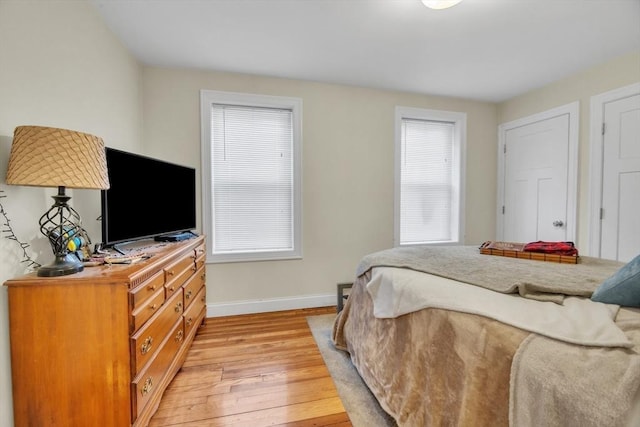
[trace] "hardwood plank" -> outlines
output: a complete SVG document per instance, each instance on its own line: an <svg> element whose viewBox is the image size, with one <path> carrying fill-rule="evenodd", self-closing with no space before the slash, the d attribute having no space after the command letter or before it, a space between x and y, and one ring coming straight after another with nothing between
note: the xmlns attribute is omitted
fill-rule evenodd
<svg viewBox="0 0 640 427"><path fill-rule="evenodd" d="M346 413L340 413L331 415L291 422L276 425L276 427L316 427L320 426L331 427L351 427L352 425L350 419Z"/></svg>
<svg viewBox="0 0 640 427"><path fill-rule="evenodd" d="M250 395L247 391L221 394L210 400L207 396L183 394L183 400L180 404L189 410L177 415L174 410L168 411L166 409L160 410L154 415L158 419L165 418L165 422L172 423L182 423L213 418L223 418L232 415L239 415L251 412L272 410L277 408L308 404L314 402L335 397L333 382L329 379L327 384L325 380L318 380L302 383L296 387L290 384L278 387L266 387L260 390L254 389Z"/></svg>
<svg viewBox="0 0 640 427"><path fill-rule="evenodd" d="M208 318L200 329L181 369L167 389L150 423L149 427L174 426L246 426L257 427L264 426L301 427L322 426L349 427L351 423L339 397L336 389L306 322L306 316L336 312L334 307L316 308L213 318Z"/></svg>
<svg viewBox="0 0 640 427"><path fill-rule="evenodd" d="M344 411L340 398L336 397L335 398L323 399L303 403L241 413L223 416L223 417L203 419L181 423L167 424L156 424L152 423L148 426L167 425L178 425L184 427L214 427L227 426L250 427L263 427L281 424L285 424L301 423L313 418L319 418L339 414Z"/></svg>
<svg viewBox="0 0 640 427"><path fill-rule="evenodd" d="M315 344L313 338L306 337L300 338L290 338L278 336L273 338L280 341L274 344L257 342L254 344L250 343L234 344L230 342L224 343L210 343L213 348L192 348L186 359L185 366L189 366L205 360L210 363L223 362L225 363L233 361L242 360L252 357L268 357L272 355L280 355L283 350L290 351L296 351L301 350L302 354L310 349L310 340Z"/></svg>

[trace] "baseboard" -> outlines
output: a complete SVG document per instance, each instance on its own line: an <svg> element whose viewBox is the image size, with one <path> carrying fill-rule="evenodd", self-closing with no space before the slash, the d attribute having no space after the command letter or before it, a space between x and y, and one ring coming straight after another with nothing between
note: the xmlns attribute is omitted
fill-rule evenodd
<svg viewBox="0 0 640 427"><path fill-rule="evenodd" d="M224 316L246 314L268 312L306 308L323 307L336 305L336 295L332 294L324 294L320 295L313 295L293 297L268 299L238 301L223 303L207 303L207 317L220 317Z"/></svg>

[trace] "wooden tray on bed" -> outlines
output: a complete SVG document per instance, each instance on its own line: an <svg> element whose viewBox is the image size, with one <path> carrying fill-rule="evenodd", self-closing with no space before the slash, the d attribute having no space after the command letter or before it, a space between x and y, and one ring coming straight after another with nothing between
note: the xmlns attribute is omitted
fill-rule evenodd
<svg viewBox="0 0 640 427"><path fill-rule="evenodd" d="M480 254L492 255L516 258L527 259L542 261L561 263L577 264L579 260L579 256L562 255L541 253L537 252L528 252L522 251L526 243L500 242L490 241L482 244L480 248Z"/></svg>

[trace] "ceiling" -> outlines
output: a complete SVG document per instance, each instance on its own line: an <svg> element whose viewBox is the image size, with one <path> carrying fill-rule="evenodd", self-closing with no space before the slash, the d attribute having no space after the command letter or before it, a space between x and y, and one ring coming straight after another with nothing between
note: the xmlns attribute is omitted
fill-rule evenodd
<svg viewBox="0 0 640 427"><path fill-rule="evenodd" d="M640 0L465 0L448 10L430 10L417 0L90 0L113 32L143 64L164 67L180 67L235 72L465 98L494 102L500 102L634 50L640 50Z"/></svg>

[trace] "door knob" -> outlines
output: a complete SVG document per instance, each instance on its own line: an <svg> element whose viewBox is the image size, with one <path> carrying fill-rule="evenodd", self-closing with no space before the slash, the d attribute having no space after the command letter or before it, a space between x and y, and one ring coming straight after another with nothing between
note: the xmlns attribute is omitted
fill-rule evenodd
<svg viewBox="0 0 640 427"><path fill-rule="evenodd" d="M553 222L553 226L556 227L562 227L564 224L562 220L557 220Z"/></svg>

